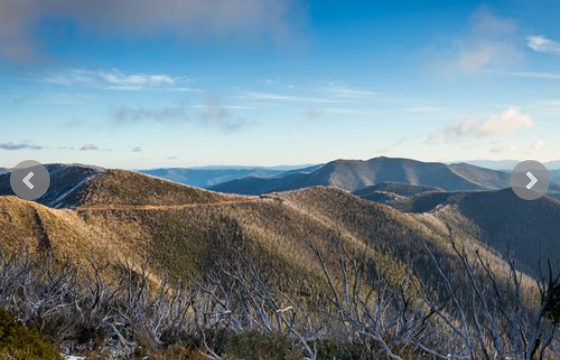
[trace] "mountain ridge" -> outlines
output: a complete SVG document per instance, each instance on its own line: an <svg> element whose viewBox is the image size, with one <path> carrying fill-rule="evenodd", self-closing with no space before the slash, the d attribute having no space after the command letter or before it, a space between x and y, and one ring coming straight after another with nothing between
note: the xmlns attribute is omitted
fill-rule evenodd
<svg viewBox="0 0 561 360"><path fill-rule="evenodd" d="M337 160L330 162L310 173L296 173L271 179L251 178L235 180L214 186L210 190L248 195L257 195L266 193L298 189L313 186L331 186L351 191L356 191L381 182L396 182L414 185L428 186L440 188L444 190L488 190L508 187L510 175L505 172L486 169L466 164L447 165L443 163L433 162L424 162L402 158L379 157L368 160Z"/></svg>

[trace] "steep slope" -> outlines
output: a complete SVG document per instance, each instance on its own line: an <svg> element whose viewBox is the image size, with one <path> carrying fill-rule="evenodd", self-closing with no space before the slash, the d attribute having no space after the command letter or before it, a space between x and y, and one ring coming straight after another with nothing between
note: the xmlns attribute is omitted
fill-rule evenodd
<svg viewBox="0 0 561 360"><path fill-rule="evenodd" d="M147 176L133 172L121 170L107 170L88 182L82 190L78 206L83 207L118 205L127 206L166 206L210 203L235 199L237 196L226 195L186 186L168 181Z"/></svg>
<svg viewBox="0 0 561 360"><path fill-rule="evenodd" d="M502 254L512 253L525 271L535 276L539 275L537 266L540 261L544 270L549 259L555 272L559 272L559 258L560 206L558 201L546 196L534 201L523 200L516 196L510 188L498 191L439 193L429 193L413 198L411 205L411 210L418 213L425 212L431 212L450 225L457 231L470 233Z"/></svg>
<svg viewBox="0 0 561 360"><path fill-rule="evenodd" d="M497 189L508 187L509 174L503 172L485 169L465 164L460 164L449 166L442 163L429 163L406 159L379 157L367 161L349 160L339 160L328 163L313 172L292 174L271 179L265 179L247 178L219 184L211 189L217 191L253 195L280 191L293 190L313 186L329 186L351 191L356 191L383 182L396 182L413 185L436 187L449 191L462 190Z"/></svg>
<svg viewBox="0 0 561 360"><path fill-rule="evenodd" d="M39 203L54 208L72 208L97 205L125 205L129 206L136 205L172 205L177 204L204 203L229 199L234 197L193 188L128 171L118 170L106 170L96 167L79 165L48 164L47 168L51 178L51 183L49 189L45 195L36 201ZM10 174L0 174L0 195L14 195L9 182Z"/></svg>

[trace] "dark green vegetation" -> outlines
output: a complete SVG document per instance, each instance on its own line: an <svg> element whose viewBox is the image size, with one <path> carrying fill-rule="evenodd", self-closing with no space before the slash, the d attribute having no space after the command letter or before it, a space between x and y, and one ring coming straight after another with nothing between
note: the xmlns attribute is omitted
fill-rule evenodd
<svg viewBox="0 0 561 360"><path fill-rule="evenodd" d="M62 357L57 349L50 344L45 337L34 330L29 330L17 322L13 316L3 309L0 309L0 359L27 360L36 360L40 359L49 360L62 360Z"/></svg>

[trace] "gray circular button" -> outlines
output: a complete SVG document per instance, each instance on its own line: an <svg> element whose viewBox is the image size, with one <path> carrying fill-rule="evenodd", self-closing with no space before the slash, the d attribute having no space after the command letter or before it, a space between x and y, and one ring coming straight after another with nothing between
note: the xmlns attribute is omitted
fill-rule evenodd
<svg viewBox="0 0 561 360"><path fill-rule="evenodd" d="M548 190L550 183L550 176L549 172L544 165L537 161L529 160L519 163L513 170L510 179L510 185L515 194L521 198L527 200L534 200L543 196Z"/></svg>
<svg viewBox="0 0 561 360"><path fill-rule="evenodd" d="M27 200L34 200L39 198L46 193L50 185L50 176L45 166L38 162L32 160L28 160L20 163L13 169L10 178L10 185L15 194L21 198Z"/></svg>

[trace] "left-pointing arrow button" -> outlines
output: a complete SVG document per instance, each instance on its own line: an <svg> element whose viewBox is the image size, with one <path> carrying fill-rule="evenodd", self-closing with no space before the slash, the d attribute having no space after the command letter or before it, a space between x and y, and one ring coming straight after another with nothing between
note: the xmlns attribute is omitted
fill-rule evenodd
<svg viewBox="0 0 561 360"><path fill-rule="evenodd" d="M23 182L29 189L33 189L34 187L34 186L30 181L30 179L35 175L33 174L35 173L31 172L22 180Z"/></svg>
<svg viewBox="0 0 561 360"><path fill-rule="evenodd" d="M50 179L49 170L39 162L31 160L27 160L16 165L12 170L10 176L10 185L14 193L19 197L26 200L35 200L44 196L48 191L50 183ZM47 197L43 200L48 201L49 197Z"/></svg>

